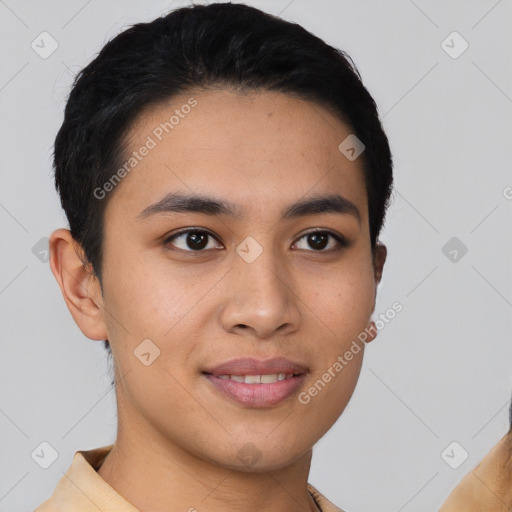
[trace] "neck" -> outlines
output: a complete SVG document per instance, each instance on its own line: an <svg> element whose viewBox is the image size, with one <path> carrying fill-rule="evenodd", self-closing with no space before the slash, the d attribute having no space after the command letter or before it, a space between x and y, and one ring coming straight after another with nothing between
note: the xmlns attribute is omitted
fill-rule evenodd
<svg viewBox="0 0 512 512"><path fill-rule="evenodd" d="M277 510L284 512L316 512L320 510L306 488L312 454L311 448L288 466L276 469L253 471L223 466L189 452L167 439L163 440L155 435L140 434L145 430L131 428L124 431L119 428L116 442L98 471L99 475L117 492L138 509L150 512L181 512L185 511L234 512L242 509L246 512L269 512Z"/></svg>

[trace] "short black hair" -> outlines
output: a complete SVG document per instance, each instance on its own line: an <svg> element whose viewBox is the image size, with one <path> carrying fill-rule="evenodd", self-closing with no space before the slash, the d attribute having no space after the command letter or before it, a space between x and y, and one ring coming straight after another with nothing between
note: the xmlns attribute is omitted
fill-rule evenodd
<svg viewBox="0 0 512 512"><path fill-rule="evenodd" d="M346 53L329 45L300 26L247 5L227 2L179 8L150 22L134 24L108 42L94 59L78 73L74 80L65 109L64 119L55 140L54 151L55 184L68 220L72 236L82 249L81 257L101 283L105 208L114 191L102 200L93 193L111 178L127 158L125 136L143 110L195 89L220 88L244 92L269 91L281 92L325 107L347 125L365 146L362 158L368 202L371 245L374 252L389 203L393 183L392 158L388 141L380 122L375 102L363 84L360 74L352 60ZM111 349L106 339L105 348Z"/></svg>

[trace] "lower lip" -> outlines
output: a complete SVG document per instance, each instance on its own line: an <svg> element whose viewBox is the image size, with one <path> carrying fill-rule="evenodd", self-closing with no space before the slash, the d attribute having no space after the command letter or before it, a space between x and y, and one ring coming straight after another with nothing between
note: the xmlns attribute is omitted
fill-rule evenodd
<svg viewBox="0 0 512 512"><path fill-rule="evenodd" d="M224 379L205 373L204 375L208 380L212 384L225 395L246 406L257 408L262 408L276 405L295 394L302 385L306 377L306 373L300 374L288 379L271 383L250 384L238 382L230 379Z"/></svg>

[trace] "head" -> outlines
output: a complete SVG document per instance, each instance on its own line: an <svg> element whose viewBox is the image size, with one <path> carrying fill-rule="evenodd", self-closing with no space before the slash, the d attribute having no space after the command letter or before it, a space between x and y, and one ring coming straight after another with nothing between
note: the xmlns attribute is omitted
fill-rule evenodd
<svg viewBox="0 0 512 512"><path fill-rule="evenodd" d="M205 377L205 370L234 357L270 358L281 355L306 367L305 389L317 382L370 324L387 248L379 242L392 187L392 161L388 141L379 120L376 105L350 58L299 26L241 4L214 4L181 8L151 22L133 25L106 44L97 57L77 75L67 102L64 120L55 141L54 160L56 186L71 229L54 231L50 240L51 265L74 320L88 338L104 342L114 361L119 421L140 426L209 460L235 468L232 446L250 441L264 453L263 464L276 467L303 453L332 426L352 396L360 371L364 347L305 405L294 396L269 407L250 407L221 396ZM215 410L228 430L210 419ZM271 437L266 434L281 425Z"/></svg>

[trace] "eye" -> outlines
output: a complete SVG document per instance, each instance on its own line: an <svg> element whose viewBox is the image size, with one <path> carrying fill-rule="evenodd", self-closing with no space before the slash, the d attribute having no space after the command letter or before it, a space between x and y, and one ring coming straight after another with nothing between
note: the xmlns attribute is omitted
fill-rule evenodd
<svg viewBox="0 0 512 512"><path fill-rule="evenodd" d="M192 229L188 228L172 235L165 239L164 245L170 244L182 251L189 252L204 252L203 249L211 249L216 248L209 243L209 239L216 239L212 234L207 231L198 229ZM335 251L348 246L349 244L345 238L337 233L325 230L317 229L302 236L298 241L306 239L308 244L315 250L312 252L328 252ZM329 238L335 240L335 246L327 250L324 250L328 245ZM181 247L174 242L180 239Z"/></svg>
<svg viewBox="0 0 512 512"><path fill-rule="evenodd" d="M202 252L202 250L206 248L210 249L213 247L209 247L208 240L209 238L214 239L215 237L208 232L203 230L193 229L187 229L174 234L166 239L164 242L165 246L172 241L181 239L182 247L180 247L173 242L173 245L179 249L188 252Z"/></svg>
<svg viewBox="0 0 512 512"><path fill-rule="evenodd" d="M306 239L310 246L316 250L312 252L328 252L335 251L348 246L349 244L347 240L342 236L336 233L329 231L322 230L318 229L308 233L302 236L299 240ZM329 237L335 240L338 246L327 250L323 250L328 245L328 241Z"/></svg>

